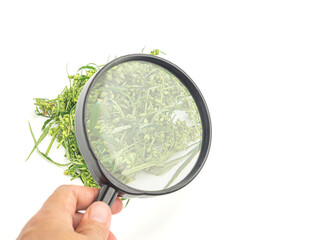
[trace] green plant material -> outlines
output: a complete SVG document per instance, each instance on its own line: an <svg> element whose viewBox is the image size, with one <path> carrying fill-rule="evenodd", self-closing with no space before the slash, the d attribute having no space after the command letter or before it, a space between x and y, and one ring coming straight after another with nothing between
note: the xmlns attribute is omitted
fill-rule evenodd
<svg viewBox="0 0 320 240"><path fill-rule="evenodd" d="M98 127L103 128L109 135L104 137L104 142L96 142L98 148L103 149L106 141L116 155L117 163L105 161L106 154L102 154L104 163L110 165L109 169L113 174L120 169L125 169L119 180L126 182L133 180L136 171L147 171L155 175L159 175L170 170L184 159L186 161L180 165L176 173L168 183L166 187L170 185L178 175L199 150L201 145L199 139L202 132L200 119L194 116L195 105L190 97L185 97L183 93L183 87L179 86L165 85L155 72L149 76L150 86L146 86L147 91L141 92L141 82L133 82L131 87L127 86L127 93L119 88L120 84L112 85L111 92L104 92L106 99L112 102L113 109L106 109L97 104L92 107L90 113L89 129L96 132ZM36 115L46 118L42 127L42 134L36 139L29 123L30 131L35 144L27 159L28 160L32 154L36 150L46 159L54 164L65 168L64 174L70 176L71 180L79 177L85 186L94 187L99 187L90 174L76 142L74 126L75 107L82 89L90 77L104 66L90 63L79 68L75 75L68 75L69 83L55 99L35 98ZM62 164L52 160L49 155L52 150L52 145L57 140L58 148L62 146L65 150L66 163ZM177 109L188 114L192 123L191 127L186 121L174 120ZM44 153L39 150L39 146L44 139L51 136L51 140ZM185 155L171 159L172 154L180 150L186 151ZM112 124L108 126L102 124L101 118L108 118ZM139 124L143 123L135 137L131 135L138 129L131 123ZM150 52L151 55L160 55L161 51L155 49ZM174 106L167 103L175 102ZM117 94L120 90L124 94ZM150 161L151 158L158 161ZM126 169L126 165L131 167Z"/></svg>
<svg viewBox="0 0 320 240"><path fill-rule="evenodd" d="M80 93L87 80L97 71L102 67L94 64L89 64L80 68L79 68L76 74L68 76L70 83L70 87L66 87L55 99L35 98L36 112L37 115L48 119L44 123L42 129L42 133L38 140L35 139L30 124L29 125L32 136L36 144L27 159L28 160L35 149L46 159L59 166L63 166L68 168L63 172L67 175L71 177L71 179L80 178L85 186L98 187L98 185L92 178L88 170L85 162L76 143L74 128L74 123L75 107ZM67 160L67 164L61 164L54 161L48 156L55 140L58 142L58 149L61 145L66 151L65 156ZM52 137L49 145L44 153L38 150L39 144L48 136Z"/></svg>
<svg viewBox="0 0 320 240"><path fill-rule="evenodd" d="M156 64L138 61L129 61L116 66L101 75L91 88L88 97L85 116L88 136L92 149L100 161L109 172L120 181L129 185L136 179L136 174L150 173L157 176L161 175L177 167L176 173L172 173L172 178L167 185L163 185L165 189L170 186L181 172L196 155L200 151L202 130L199 112L191 94L175 75ZM145 189L141 182L138 187L134 182L133 187ZM179 157L173 158L179 153Z"/></svg>
<svg viewBox="0 0 320 240"><path fill-rule="evenodd" d="M99 187L90 174L86 164L81 154L76 141L74 129L74 125L75 107L82 89L90 77L105 65L97 65L93 63L86 64L88 65L80 67L74 75L68 75L69 83L57 97L53 99L39 98L34 98L36 107L35 114L47 119L42 126L42 133L37 141L34 135L30 123L29 124L29 128L33 139L35 143L35 145L26 160L28 160L34 151L37 150L43 157L57 166L66 167L64 174L70 176L72 180L79 177L85 186L94 187ZM54 141L59 142L58 147L62 146L66 152L65 156L66 160L66 164L61 164L54 161L48 156L52 148ZM39 150L39 145L45 138L51 136L52 138L49 145L44 153ZM153 55L157 55L161 52L156 49L149 53Z"/></svg>

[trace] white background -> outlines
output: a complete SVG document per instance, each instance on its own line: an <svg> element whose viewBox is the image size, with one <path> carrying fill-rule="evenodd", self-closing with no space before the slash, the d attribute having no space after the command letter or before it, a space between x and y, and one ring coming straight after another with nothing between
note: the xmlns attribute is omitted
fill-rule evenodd
<svg viewBox="0 0 320 240"><path fill-rule="evenodd" d="M28 162L24 160L34 145L27 126L30 121L38 138L43 120L34 116L33 97L53 98L68 84L66 69L67 63L69 73L73 73L77 68L91 62L102 64L110 57L139 52L145 46L147 50L158 48L166 53L165 58L177 64L193 78L205 97L212 117L213 135L211 151L205 167L195 180L182 190L170 195L146 199L133 199L127 208L113 218L111 228L119 240L202 239L226 240L243 239L247 240L268 239L320 239L320 233L320 77L320 1L299 0L238 1L234 0L214 1L138 1L46 1L1 1L0 6L0 73L1 79L0 96L1 158L0 231L1 239L14 239L27 221L39 208L56 187L62 184L81 184L63 175L63 169L53 165L35 153ZM63 162L63 151L50 155L57 161Z"/></svg>

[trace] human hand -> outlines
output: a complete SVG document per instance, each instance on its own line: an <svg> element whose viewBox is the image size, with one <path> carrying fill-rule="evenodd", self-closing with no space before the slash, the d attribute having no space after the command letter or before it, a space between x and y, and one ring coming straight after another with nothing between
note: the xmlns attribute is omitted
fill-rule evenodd
<svg viewBox="0 0 320 240"><path fill-rule="evenodd" d="M98 201L93 203L99 192L100 189L80 186L64 185L56 189L54 193L50 196L39 211L29 221L24 227L16 240L66 240L116 240L115 236L109 231L111 215L120 212L123 206L122 202L118 197L110 208L106 203ZM81 210L86 210L85 214L77 212Z"/></svg>

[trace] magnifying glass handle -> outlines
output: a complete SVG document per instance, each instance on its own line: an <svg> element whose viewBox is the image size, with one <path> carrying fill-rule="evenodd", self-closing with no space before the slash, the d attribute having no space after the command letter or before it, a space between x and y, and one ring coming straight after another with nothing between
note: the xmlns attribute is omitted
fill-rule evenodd
<svg viewBox="0 0 320 240"><path fill-rule="evenodd" d="M118 192L113 188L107 185L103 185L101 188L97 198L96 201L102 201L106 203L111 207L113 203L117 197L118 196Z"/></svg>

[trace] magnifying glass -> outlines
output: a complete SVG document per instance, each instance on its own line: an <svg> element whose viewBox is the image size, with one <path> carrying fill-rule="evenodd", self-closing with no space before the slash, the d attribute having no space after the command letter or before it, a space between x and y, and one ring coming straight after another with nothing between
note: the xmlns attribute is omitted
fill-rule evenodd
<svg viewBox="0 0 320 240"><path fill-rule="evenodd" d="M211 126L209 114L205 101L199 90L188 75L171 62L156 56L144 54L133 54L120 57L108 63L89 80L81 91L76 108L75 117L75 134L80 151L93 178L101 187L97 200L104 201L111 206L118 195L126 198L155 196L171 193L182 188L194 179L203 166L208 155L211 139Z"/></svg>

